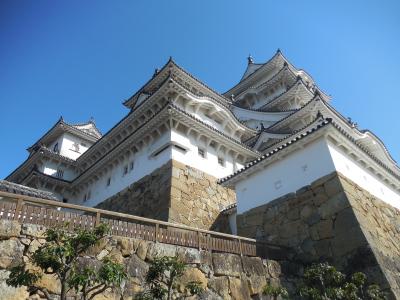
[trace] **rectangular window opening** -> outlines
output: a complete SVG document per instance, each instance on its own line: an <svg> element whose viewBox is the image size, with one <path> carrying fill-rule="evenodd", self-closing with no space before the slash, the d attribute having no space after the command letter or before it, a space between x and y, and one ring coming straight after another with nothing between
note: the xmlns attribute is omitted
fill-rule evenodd
<svg viewBox="0 0 400 300"><path fill-rule="evenodd" d="M198 148L198 155L203 158L205 158L206 157L205 150L201 148Z"/></svg>
<svg viewBox="0 0 400 300"><path fill-rule="evenodd" d="M125 165L123 168L123 176L127 174L128 172L128 165Z"/></svg>

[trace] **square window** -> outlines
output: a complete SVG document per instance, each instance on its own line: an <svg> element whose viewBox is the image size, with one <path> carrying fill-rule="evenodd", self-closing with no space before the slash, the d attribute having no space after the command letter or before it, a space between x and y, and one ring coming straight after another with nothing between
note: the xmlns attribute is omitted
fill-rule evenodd
<svg viewBox="0 0 400 300"><path fill-rule="evenodd" d="M131 162L130 163L129 167L130 171L134 169L134 162L133 161Z"/></svg>
<svg viewBox="0 0 400 300"><path fill-rule="evenodd" d="M107 180L107 184L105 185L110 186L111 182L111 178L110 176Z"/></svg>
<svg viewBox="0 0 400 300"><path fill-rule="evenodd" d="M205 150L201 148L198 148L198 155L203 158L205 158Z"/></svg>
<svg viewBox="0 0 400 300"><path fill-rule="evenodd" d="M124 165L123 171L123 175L126 175L128 172L128 165L126 165L125 167Z"/></svg>

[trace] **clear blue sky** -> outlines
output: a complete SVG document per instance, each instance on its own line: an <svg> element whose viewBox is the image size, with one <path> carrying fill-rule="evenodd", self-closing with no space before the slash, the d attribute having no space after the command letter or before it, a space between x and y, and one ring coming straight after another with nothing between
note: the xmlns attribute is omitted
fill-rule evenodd
<svg viewBox="0 0 400 300"><path fill-rule="evenodd" d="M396 160L400 160L398 141L400 102L398 91L400 84L400 1L183 1L13 1L1 0L0 5L0 126L0 178L5 177L27 157L26 148L36 141L62 114L68 122L83 122L93 116L99 128L104 132L110 128L128 112L120 103L138 89L152 75L155 68L163 65L170 55L184 68L220 92L224 92L239 80L247 64L246 58L250 52L257 62L267 61L279 47L295 66L308 70L321 88L333 97L332 104L346 116L350 116L363 128L371 129L383 140Z"/></svg>

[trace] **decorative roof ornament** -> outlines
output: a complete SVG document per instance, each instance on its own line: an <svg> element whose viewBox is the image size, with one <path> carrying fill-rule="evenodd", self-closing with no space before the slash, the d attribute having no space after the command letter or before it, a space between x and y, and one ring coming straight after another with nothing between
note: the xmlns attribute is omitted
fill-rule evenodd
<svg viewBox="0 0 400 300"><path fill-rule="evenodd" d="M358 128L358 124L357 123L352 121L351 117L348 117L347 120L351 127L354 128Z"/></svg>
<svg viewBox="0 0 400 300"><path fill-rule="evenodd" d="M281 51L279 47L276 52L279 53L281 53Z"/></svg>
<svg viewBox="0 0 400 300"><path fill-rule="evenodd" d="M159 68L155 68L153 76L154 78L160 71L160 69Z"/></svg>
<svg viewBox="0 0 400 300"><path fill-rule="evenodd" d="M316 118L317 116L317 119L322 118L323 119L324 118L323 115L320 110L318 110L317 114Z"/></svg>
<svg viewBox="0 0 400 300"><path fill-rule="evenodd" d="M235 95L233 94L232 93L231 97L230 97L232 102L236 101L235 100Z"/></svg>
<svg viewBox="0 0 400 300"><path fill-rule="evenodd" d="M91 116L88 122L89 123L95 124L95 121L93 116Z"/></svg>
<svg viewBox="0 0 400 300"><path fill-rule="evenodd" d="M248 60L248 64L253 64L254 62L254 60L252 56L251 55L250 53L247 59Z"/></svg>

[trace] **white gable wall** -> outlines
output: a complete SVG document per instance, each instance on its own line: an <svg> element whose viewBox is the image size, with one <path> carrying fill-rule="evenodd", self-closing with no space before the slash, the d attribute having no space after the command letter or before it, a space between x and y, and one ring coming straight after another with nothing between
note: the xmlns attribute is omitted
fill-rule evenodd
<svg viewBox="0 0 400 300"><path fill-rule="evenodd" d="M394 190L375 175L370 172L364 167L361 166L352 159L346 154L334 145L329 142L329 148L336 170L344 175L364 189L373 195L391 205L399 209L400 209L400 194Z"/></svg>
<svg viewBox="0 0 400 300"><path fill-rule="evenodd" d="M81 155L90 147L92 143L84 140L80 138L68 133L64 133L62 136L62 141L60 145L59 143L60 154L64 156L72 159L75 160ZM74 143L75 145L75 143L79 145L79 151L75 151ZM53 150L53 148L50 149Z"/></svg>

